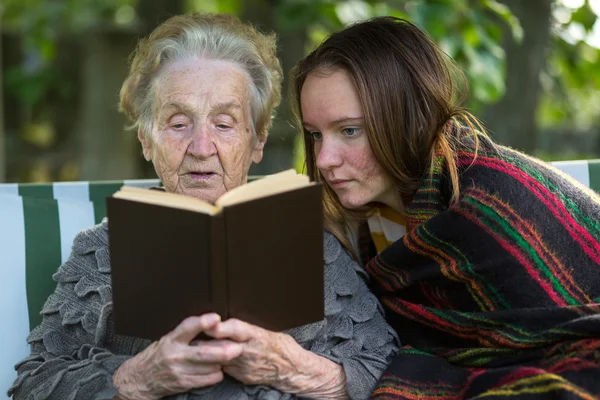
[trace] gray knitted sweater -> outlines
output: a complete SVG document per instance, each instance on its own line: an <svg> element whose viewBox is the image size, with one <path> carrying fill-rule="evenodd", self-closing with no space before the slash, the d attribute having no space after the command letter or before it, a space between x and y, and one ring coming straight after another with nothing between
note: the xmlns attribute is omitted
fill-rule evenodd
<svg viewBox="0 0 600 400"><path fill-rule="evenodd" d="M57 289L48 299L42 311L44 321L29 334L28 341L31 346L31 355L15 366L19 375L8 393L16 399L112 399L117 393L112 383L112 374L122 363L148 346L150 341L115 334L111 316L112 305L107 220L100 224L82 232L75 238L70 259L60 267L54 278L57 282ZM326 233L324 246L325 276L325 320L288 331L301 346L342 365L347 377L347 389L352 399L366 399L398 348L397 336L385 321L381 305L365 284L366 274L332 235ZM288 399L294 397L265 386L246 386L231 378L227 377L218 385L168 397L179 400L189 400L202 398L219 399Z"/></svg>

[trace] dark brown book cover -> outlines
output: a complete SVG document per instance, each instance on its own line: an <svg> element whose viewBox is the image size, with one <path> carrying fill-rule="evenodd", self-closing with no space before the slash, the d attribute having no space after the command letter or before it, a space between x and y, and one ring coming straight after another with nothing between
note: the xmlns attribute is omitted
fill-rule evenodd
<svg viewBox="0 0 600 400"><path fill-rule="evenodd" d="M107 203L113 296L113 316L116 333L156 340L173 329L186 317L215 311L225 319L234 317L271 330L280 331L322 320L324 316L322 185L312 185L303 188L225 207L219 214L212 216L203 213L109 197Z"/></svg>

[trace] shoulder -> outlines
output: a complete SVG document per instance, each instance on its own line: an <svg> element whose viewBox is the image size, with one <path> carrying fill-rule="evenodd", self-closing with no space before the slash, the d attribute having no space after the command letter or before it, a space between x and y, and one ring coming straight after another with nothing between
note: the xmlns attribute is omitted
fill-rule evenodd
<svg viewBox="0 0 600 400"><path fill-rule="evenodd" d="M83 230L76 235L73 244L72 251L74 255L81 255L89 253L103 247L108 247L108 221L105 217L102 222L88 229Z"/></svg>
<svg viewBox="0 0 600 400"><path fill-rule="evenodd" d="M361 299L367 309L374 311L376 301L369 289L367 283L369 279L367 274L361 266L332 234L325 232L324 242L325 284L325 307L326 315L332 315L338 312L345 307L350 307L354 299Z"/></svg>
<svg viewBox="0 0 600 400"><path fill-rule="evenodd" d="M324 260L326 264L329 264L336 260L341 255L342 247L341 243L336 239L334 235L327 231L324 231L324 242L323 246L324 250Z"/></svg>
<svg viewBox="0 0 600 400"><path fill-rule="evenodd" d="M101 223L82 231L76 235L73 243L71 255L67 261L59 267L58 271L52 277L58 283L57 291L68 297L72 297L72 300L91 299L93 293L99 297L94 300L101 304L105 304L111 300L112 296L110 285L111 273L108 243L108 233L107 222L105 218Z"/></svg>
<svg viewBox="0 0 600 400"><path fill-rule="evenodd" d="M364 279L367 279L367 275L363 269L355 259L351 255L349 252L334 235L327 231L324 231L324 262L327 270L338 270L351 271L359 275Z"/></svg>
<svg viewBox="0 0 600 400"><path fill-rule="evenodd" d="M110 261L108 245L108 226L106 217L102 222L88 229L83 230L77 234L73 242L71 255L67 261L60 267L54 278L59 284L77 283L76 289L83 290L83 288L88 288L84 292L91 290L88 286L93 285L101 285L105 290L110 281Z"/></svg>
<svg viewBox="0 0 600 400"><path fill-rule="evenodd" d="M461 190L472 188L495 192L519 192L519 187L524 186L524 180L528 180L528 176L547 176L550 172L546 163L506 146L496 144L487 137L481 136L476 147L474 142L463 143L463 147L457 152L457 165L459 172L459 179Z"/></svg>
<svg viewBox="0 0 600 400"><path fill-rule="evenodd" d="M90 259L87 261L94 263L99 272L110 273L110 264L108 244L108 221L105 217L102 222L92 227L79 232L75 237L73 242L71 256L65 265L67 265L74 259Z"/></svg>

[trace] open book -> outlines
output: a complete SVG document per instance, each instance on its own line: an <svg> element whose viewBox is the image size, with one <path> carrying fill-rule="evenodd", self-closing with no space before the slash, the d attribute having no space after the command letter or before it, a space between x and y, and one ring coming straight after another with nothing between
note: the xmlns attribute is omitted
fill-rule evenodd
<svg viewBox="0 0 600 400"><path fill-rule="evenodd" d="M189 196L126 186L107 199L113 299L113 317L117 333L156 340L171 330L188 316L217 311L223 319L234 317L277 332L324 319L322 187L292 169L256 180L227 192L217 200L215 205Z"/></svg>

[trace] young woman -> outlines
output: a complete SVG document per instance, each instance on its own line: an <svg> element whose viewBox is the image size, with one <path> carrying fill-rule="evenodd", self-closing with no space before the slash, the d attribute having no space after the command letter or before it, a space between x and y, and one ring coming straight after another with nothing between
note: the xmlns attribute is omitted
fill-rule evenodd
<svg viewBox="0 0 600 400"><path fill-rule="evenodd" d="M333 35L297 65L291 75L298 115L304 133L308 174L325 185L325 206L328 228L364 262L372 280L373 289L386 308L387 319L397 331L404 346L373 391L376 398L447 399L499 396L537 398L594 398L600 391L600 200L599 196L541 161L491 141L475 118L460 107L456 79L461 76L450 59L422 32L406 21L388 17L362 22Z"/></svg>

